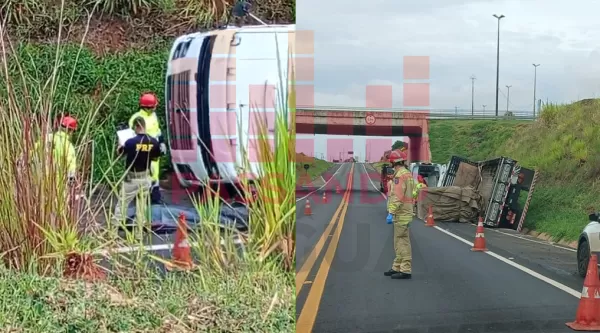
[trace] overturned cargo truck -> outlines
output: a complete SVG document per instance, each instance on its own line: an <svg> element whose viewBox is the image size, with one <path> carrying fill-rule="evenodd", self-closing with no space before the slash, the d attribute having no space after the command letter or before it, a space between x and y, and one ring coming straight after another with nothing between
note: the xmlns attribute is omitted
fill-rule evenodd
<svg viewBox="0 0 600 333"><path fill-rule="evenodd" d="M457 156L452 156L439 188L429 189L427 194L419 206L419 215L420 219L431 205L434 212L434 218L443 217L444 210L450 211L454 208L455 213L450 220L460 222L476 222L479 216L483 217L484 226L499 228L521 229L533 191L535 184L535 171L518 165L517 161L507 157L501 157L483 161L473 161ZM522 190L529 193L523 207L520 206L519 199Z"/></svg>

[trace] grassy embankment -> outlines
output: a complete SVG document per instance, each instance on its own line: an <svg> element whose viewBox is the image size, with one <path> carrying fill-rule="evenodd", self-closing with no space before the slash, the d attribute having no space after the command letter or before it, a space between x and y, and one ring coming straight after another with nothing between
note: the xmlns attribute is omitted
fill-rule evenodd
<svg viewBox="0 0 600 333"><path fill-rule="evenodd" d="M34 149L34 143L44 137L53 119L65 112L78 116L80 128L74 138L82 167L75 183L89 193L100 185L114 187L122 169L114 156L114 126L136 110L136 101L141 91L152 90L163 95L167 48L159 42L144 49L136 49L99 56L97 50L71 43L58 48L56 43L39 44L40 40L28 40L22 35L40 28L40 20L48 28L55 24L55 30L45 32L46 38L58 30L60 8L50 6L51 1L41 1L9 12L14 40L22 41L14 51L7 52L8 44L2 48L2 54L11 58L2 60L0 100L0 168L3 172L0 197L0 297L4 300L0 308L0 326L4 332L163 332L236 331L287 332L294 330L295 304L293 289L295 206L293 195L295 180L293 161L295 150L293 124L286 124L282 116L277 125L278 149L273 153L263 141L259 152L265 165L263 177L272 181L258 188L257 205L251 206L249 236L245 241L245 256L239 256L230 241L220 245L217 202L213 199L196 207L203 218L203 228L190 235L192 251L202 258L199 269L189 273L160 275L148 267L149 263L160 264L158 259L142 248L133 253L104 255L100 252L119 246L141 246L142 230L133 230L124 241L100 229L89 227L96 214L111 214L92 210L84 200L82 209L75 209L74 196L67 195L64 182L55 175L67 172L58 160L55 167L44 168L39 166L48 165L50 150ZM65 15L80 15L82 9L73 1L66 1ZM104 259L110 268L104 271L87 258ZM134 8L105 7L119 13L118 20L127 21L123 12ZM137 10L149 15L144 6L154 6L154 1L144 1ZM81 281L85 276L94 283Z"/></svg>
<svg viewBox="0 0 600 333"><path fill-rule="evenodd" d="M303 153L296 153L296 168L296 179L299 181L311 181L316 179L325 173L329 169L333 166L333 163L327 161L304 155ZM309 169L305 171L304 167L305 163L309 165Z"/></svg>
<svg viewBox="0 0 600 333"><path fill-rule="evenodd" d="M597 100L587 100L567 105L551 105L544 107L537 122L492 121L440 121L431 123L430 134L432 154L434 162L447 163L451 155L458 155L478 160L502 156L512 157L526 168L538 168L540 174L524 227L552 237L554 241L573 242L587 223L588 210L599 209L600 187L598 181L600 174L600 146L600 104Z"/></svg>
<svg viewBox="0 0 600 333"><path fill-rule="evenodd" d="M384 164L388 164L390 163L382 162L374 162L376 163L371 163L372 166L376 169L378 173L381 173L381 169Z"/></svg>

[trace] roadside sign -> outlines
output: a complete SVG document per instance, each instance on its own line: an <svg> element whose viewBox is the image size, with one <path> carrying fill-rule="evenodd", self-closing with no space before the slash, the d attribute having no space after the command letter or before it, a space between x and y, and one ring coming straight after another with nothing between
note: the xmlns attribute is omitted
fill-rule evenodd
<svg viewBox="0 0 600 333"><path fill-rule="evenodd" d="M374 124L376 120L375 116L372 114L368 114L365 119L367 124L370 125Z"/></svg>

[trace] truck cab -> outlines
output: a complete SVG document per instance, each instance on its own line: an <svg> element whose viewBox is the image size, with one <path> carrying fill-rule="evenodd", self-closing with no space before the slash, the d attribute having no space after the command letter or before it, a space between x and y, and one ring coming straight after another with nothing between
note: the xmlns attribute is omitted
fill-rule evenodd
<svg viewBox="0 0 600 333"><path fill-rule="evenodd" d="M264 25L236 27L184 35L176 39L171 49L167 66L165 99L168 138L172 162L177 179L182 187L202 186L208 183L218 183L233 184L238 182L242 176L252 181L256 179L262 163L256 159L260 134L256 129L256 119L265 119L267 124L267 138L273 141L275 130L275 114L287 106L289 67L291 49L294 43L295 25L287 25ZM249 171L239 168L250 158Z"/></svg>

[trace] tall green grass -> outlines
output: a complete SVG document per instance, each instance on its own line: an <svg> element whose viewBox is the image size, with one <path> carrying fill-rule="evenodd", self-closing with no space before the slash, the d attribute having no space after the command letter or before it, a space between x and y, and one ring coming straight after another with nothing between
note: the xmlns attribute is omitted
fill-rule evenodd
<svg viewBox="0 0 600 333"><path fill-rule="evenodd" d="M30 269L35 266L42 271L47 271L54 262L46 256L53 251L71 251L77 248L91 248L94 242L82 236L87 222L82 220L89 205L85 200L77 197L90 187L89 174L78 173L73 184L67 184L67 160L55 160L47 142L48 135L56 129L57 121L65 114L56 108L54 98L58 83L58 70L61 65L61 45L57 42L55 68L50 76L33 84L35 78L27 77L22 68L22 62L16 61L19 75L12 75L8 68L7 54L14 53L14 48L2 40L2 89L0 93L0 122L1 136L0 167L3 171L0 184L4 190L0 194L0 252L5 265L19 270ZM98 107L90 107L79 119L79 130L76 137L78 146L77 160L83 160L91 154L89 147L93 146L92 125L100 123L98 117ZM0 31L4 36L4 31L0 26Z"/></svg>
<svg viewBox="0 0 600 333"><path fill-rule="evenodd" d="M242 179L242 192L250 202L250 231L244 234L221 228L218 217L220 206L227 205L211 191L203 202L195 198L194 203L202 219L201 227L190 234L191 249L200 259L197 269L186 274L165 277L153 267L166 261L142 246L150 231L145 227L150 221L141 216L139 226L122 238L98 224L111 220L114 203L111 196L99 195L100 184L114 191L121 185L109 176L120 162L111 158L99 176L91 169L99 151L114 151L115 145L98 146L96 129L106 118L99 116L103 103L121 83L117 81L100 101L89 101L87 108L78 113L79 129L73 137L80 168L73 185L68 185L64 177L68 165L52 160L52 151L43 143L48 134L55 130L55 120L64 115L63 108L70 101L56 101L59 96L69 98L79 60L67 58L59 37L56 47L54 65L49 75L19 70L17 75L7 67L9 63L20 69L31 59L16 57L12 44L2 44L3 81L0 102L0 169L3 174L0 181L0 253L3 284L10 283L14 288L0 288L0 297L10 300L0 307L0 327L13 327L33 331L58 331L66 328L80 332L123 330L144 327L151 331L180 328L192 331L233 330L246 327L253 331L276 332L293 330L295 318L293 286L295 247L295 163L295 131L293 110L288 107L295 104L293 88L282 100L277 113L275 137L276 149L271 148L264 127L259 144L260 170L256 181ZM69 269L87 273L90 278L101 277L98 272L106 272L110 280L96 281L99 291L90 293L83 284L67 282L62 275ZM93 307L95 311L92 317L71 315L56 299L57 294L74 307ZM109 289L125 299L122 312L109 310L117 301L97 296ZM213 320L200 320L207 309L220 308L212 312ZM65 62L74 62L73 71L65 74L62 68ZM114 253L116 247L132 249L126 254ZM250 173L247 155L241 173ZM92 260L105 262L105 271L93 264ZM242 249L233 243L234 238L242 239ZM250 187L256 188L257 198L251 197ZM199 311L193 313L185 312L191 307ZM6 54L13 54L11 62ZM289 80L281 78L282 85ZM123 75L117 71L112 75Z"/></svg>

